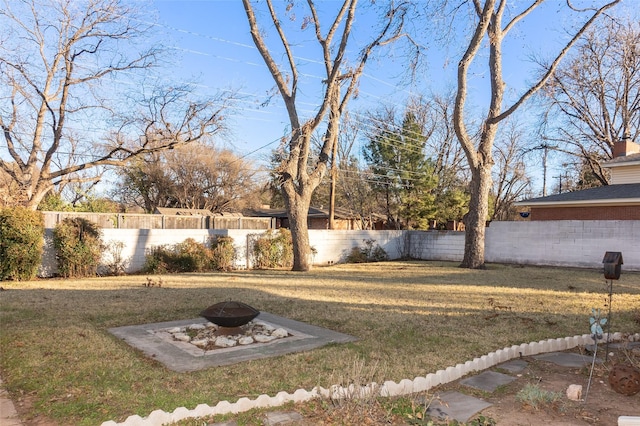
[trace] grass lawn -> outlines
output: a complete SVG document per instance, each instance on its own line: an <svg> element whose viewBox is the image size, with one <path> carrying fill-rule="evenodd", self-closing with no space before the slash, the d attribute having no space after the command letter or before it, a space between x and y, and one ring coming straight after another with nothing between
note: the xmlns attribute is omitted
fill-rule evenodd
<svg viewBox="0 0 640 426"><path fill-rule="evenodd" d="M607 312L607 286L600 270L489 265L487 270L459 269L456 263L434 262L388 262L368 264L347 264L318 269L303 274L284 271L240 271L228 273L164 275L162 287L145 287L146 275L73 280L43 280L28 282L3 282L0 297L0 376L13 399L32 402L29 417L44 416L63 424L96 424L108 420L121 421L133 414L145 416L155 409L171 411L182 405L190 409L201 403L214 405L221 400L235 401L239 398L319 386L328 387L353 369L354 361L376 366L382 380L413 379L514 344L589 333L589 318L593 306ZM110 327L194 318L207 306L229 299L242 301L267 312L359 337L357 343L326 346L317 350L188 373L175 373L141 354L106 331ZM640 333L640 274L623 271L620 281L614 281L612 331Z"/></svg>

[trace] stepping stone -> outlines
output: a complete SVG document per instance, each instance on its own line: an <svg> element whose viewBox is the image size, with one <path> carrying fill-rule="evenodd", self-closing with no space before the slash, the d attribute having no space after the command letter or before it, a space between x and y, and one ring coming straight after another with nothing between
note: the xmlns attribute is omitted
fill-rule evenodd
<svg viewBox="0 0 640 426"><path fill-rule="evenodd" d="M497 365L496 367L500 369L505 370L511 373L518 373L522 371L528 366L528 362L521 360L514 360L507 362Z"/></svg>
<svg viewBox="0 0 640 426"><path fill-rule="evenodd" d="M534 356L533 358L539 360L550 362L565 367L580 368L588 364L592 363L594 357L574 353L556 352L544 354ZM596 358L596 363L602 363L602 360Z"/></svg>
<svg viewBox="0 0 640 426"><path fill-rule="evenodd" d="M480 399L457 392L449 391L438 395L434 398L426 412L430 417L445 420L455 420L462 423L467 423L474 416L481 411L493 405L492 404Z"/></svg>
<svg viewBox="0 0 640 426"><path fill-rule="evenodd" d="M640 348L640 342L622 342L620 343L610 343L609 345L609 349L629 349ZM599 344L599 348L605 347L606 349L606 343L603 344Z"/></svg>
<svg viewBox="0 0 640 426"><path fill-rule="evenodd" d="M266 426L280 426L298 424L305 419L297 412L270 412L266 414L263 424Z"/></svg>
<svg viewBox="0 0 640 426"><path fill-rule="evenodd" d="M460 381L461 384L477 389L489 392L495 391L498 387L509 383L515 380L515 378L509 375L492 371L487 371Z"/></svg>

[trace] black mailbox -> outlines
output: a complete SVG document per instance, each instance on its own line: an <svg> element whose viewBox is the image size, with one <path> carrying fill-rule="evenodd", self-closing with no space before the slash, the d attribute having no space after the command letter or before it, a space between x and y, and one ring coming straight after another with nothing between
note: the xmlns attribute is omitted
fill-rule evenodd
<svg viewBox="0 0 640 426"><path fill-rule="evenodd" d="M621 266L623 263L622 252L606 252L603 259L604 269L604 273L605 279L614 280L618 280L620 276L621 272Z"/></svg>

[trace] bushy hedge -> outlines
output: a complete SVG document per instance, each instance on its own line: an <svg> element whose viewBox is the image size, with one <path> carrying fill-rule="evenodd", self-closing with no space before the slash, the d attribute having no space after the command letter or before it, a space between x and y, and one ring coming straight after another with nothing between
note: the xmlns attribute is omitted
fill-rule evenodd
<svg viewBox="0 0 640 426"><path fill-rule="evenodd" d="M180 243L173 245L163 245L150 248L147 253L143 272L156 274L169 273L192 272L203 272L217 270L230 270L235 266L236 253L232 237L213 237L210 242L210 247L191 238L187 239Z"/></svg>
<svg viewBox="0 0 640 426"><path fill-rule="evenodd" d="M86 219L80 218L67 218L56 225L53 231L53 239L59 274L64 277L71 277L75 278L82 277L95 276L101 259L104 247L102 243L102 234L98 225Z"/></svg>
<svg viewBox="0 0 640 426"><path fill-rule="evenodd" d="M253 262L254 268L261 269L292 267L293 263L293 248L291 232L287 229L281 228L276 232L269 230L255 239L252 250Z"/></svg>
<svg viewBox="0 0 640 426"><path fill-rule="evenodd" d="M29 280L34 278L41 263L44 243L44 221L42 213L21 207L0 209L0 280Z"/></svg>

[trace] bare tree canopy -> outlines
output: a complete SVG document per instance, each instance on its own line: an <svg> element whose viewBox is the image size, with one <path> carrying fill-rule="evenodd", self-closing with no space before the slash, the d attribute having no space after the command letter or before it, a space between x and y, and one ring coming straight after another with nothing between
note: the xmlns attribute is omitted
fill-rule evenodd
<svg viewBox="0 0 640 426"><path fill-rule="evenodd" d="M133 10L120 0L33 0L5 1L0 11L0 83L0 126L3 132L3 143L0 147L0 167L18 188L20 203L34 210L46 194L56 186L70 182L97 179L102 166L118 166L139 155L169 148L196 140L219 131L222 125L222 114L229 96L218 95L216 99L191 100L189 87L161 89L159 85L149 85L149 70L158 64L160 51L155 48L136 50L136 44L149 31Z"/></svg>
<svg viewBox="0 0 640 426"><path fill-rule="evenodd" d="M511 119L499 132L496 139L494 154L495 162L493 177L494 184L491 192L492 204L492 212L489 220L513 220L517 214L515 210L514 203L531 192L531 179L527 172L525 157L527 152L524 148L524 136L523 125Z"/></svg>
<svg viewBox="0 0 640 426"><path fill-rule="evenodd" d="M249 207L258 207L256 198L257 186L255 179L257 169L249 162L238 157L228 150L220 150L202 143L196 142L171 150L152 153L138 157L117 171L122 179L113 194L127 205L136 205L151 213L158 207L166 207L204 209L217 213L228 212L236 212Z"/></svg>
<svg viewBox="0 0 640 426"><path fill-rule="evenodd" d="M624 18L608 17L591 29L579 43L570 61L559 68L542 92L542 99L548 107L543 121L545 140L557 150L578 158L603 186L609 183L609 177L601 163L613 157L613 148L615 143L626 138L640 140L640 22L630 17Z"/></svg>
<svg viewBox="0 0 640 426"><path fill-rule="evenodd" d="M503 44L505 39L518 23L533 12L544 1L536 0L527 3L519 2L512 6L507 0L474 0L470 3L475 20L466 48L458 64L457 83L457 91L454 112L454 124L457 137L464 150L471 171L470 206L466 219L465 250L461 266L469 268L483 268L485 261L484 251L485 231L485 224L489 217L489 195L492 184L492 169L495 163L492 151L497 132L502 122L510 116L547 83L556 71L561 61L601 14L620 2L620 0L605 2L598 8L578 10L574 8L569 0L563 8L582 17L583 24L572 32L572 37L561 49L539 77L531 84L509 105L505 105L506 84L503 71ZM472 63L486 58L487 63L478 69L486 70L490 85L488 104L486 114L477 125L468 112L467 101L470 88L470 81L478 67L472 70ZM483 55L484 49L488 50L488 55Z"/></svg>
<svg viewBox="0 0 640 426"><path fill-rule="evenodd" d="M310 118L302 117L298 99L299 89L305 77L298 68L300 58L295 55L294 46L290 43L282 17L295 20L296 4L292 2L286 4L286 10L277 10L271 0L261 3L243 0L252 38L274 81L288 113L290 125L290 131L283 161L277 170L281 188L289 218L293 240L294 261L293 270L304 271L311 269L307 217L311 196L326 173L329 160L336 148L340 118L345 111L348 102L355 92L366 63L375 49L402 36L402 26L405 8L389 6L385 11L381 28L365 46L356 46L360 51L358 56L349 60L348 53L355 48L349 45L356 14L357 0L346 0L335 4L335 13L328 17L328 26L324 26L326 15L320 13L312 0L307 0L300 29L313 31L320 57L313 60L321 62L324 69L320 101ZM313 132L325 125L322 145L316 157L317 161L310 168L309 163ZM277 41L269 46L266 41L272 41L269 35ZM261 26L257 16L265 16ZM261 6L259 14L254 10Z"/></svg>

